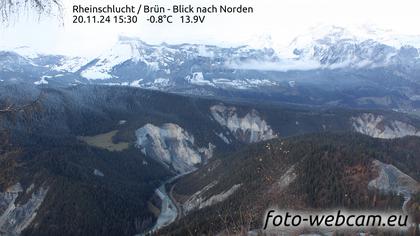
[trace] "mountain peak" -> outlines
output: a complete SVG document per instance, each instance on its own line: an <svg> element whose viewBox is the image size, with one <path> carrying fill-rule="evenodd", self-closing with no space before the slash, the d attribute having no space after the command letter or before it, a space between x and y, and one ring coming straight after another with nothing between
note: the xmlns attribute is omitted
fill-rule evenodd
<svg viewBox="0 0 420 236"><path fill-rule="evenodd" d="M276 43L271 34L262 34L260 35L256 35L254 36L246 42L246 46L247 45L254 48L262 48L260 49L269 48L273 48Z"/></svg>
<svg viewBox="0 0 420 236"><path fill-rule="evenodd" d="M117 44L135 44L137 46L152 46L139 38L127 36L120 35L118 38Z"/></svg>
<svg viewBox="0 0 420 236"><path fill-rule="evenodd" d="M34 49L28 46L20 46L22 47L12 48L5 51L8 51L13 52L17 54L22 57L29 59L33 59L38 57L43 54L38 52Z"/></svg>
<svg viewBox="0 0 420 236"><path fill-rule="evenodd" d="M388 29L384 29L373 25L369 25L365 25L348 27L343 27L332 25L323 25L312 27L304 34L298 36L288 45L292 50L302 48L318 43L324 44L327 43L335 43L341 40L353 41L358 43L369 40L375 41L379 43L397 48L407 45L419 48L420 46L420 35L402 35Z"/></svg>
<svg viewBox="0 0 420 236"><path fill-rule="evenodd" d="M314 27L310 28L308 32L304 34L300 35L293 39L289 46L293 50L298 49L305 48L309 46L313 46L316 43L322 43L320 44L329 43L335 43L340 40L350 40L357 41L357 37L352 33L348 30L342 27L335 26L331 25L323 26Z"/></svg>

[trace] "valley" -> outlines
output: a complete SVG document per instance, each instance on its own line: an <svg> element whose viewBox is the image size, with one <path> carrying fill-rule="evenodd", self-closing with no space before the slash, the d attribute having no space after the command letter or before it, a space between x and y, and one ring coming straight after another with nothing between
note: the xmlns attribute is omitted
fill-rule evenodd
<svg viewBox="0 0 420 236"><path fill-rule="evenodd" d="M337 135L333 134L323 134L321 135L306 135L300 137L269 141L252 146L245 150L235 153L230 157L210 163L207 167L179 180L174 189L175 196L185 196L177 198L187 210L190 201L199 194L204 199L211 199L233 188L238 189L221 202L215 202L204 207L197 207L187 213L185 217L162 231L162 235L182 235L189 232L195 232L213 235L222 232L223 234L256 232L260 233L262 215L269 206L276 206L282 209L334 209L339 206L348 209L367 209L408 210L413 202L409 197L407 190L417 192L419 184L417 175L412 175L416 180L403 173L397 166L404 169L408 167L412 172L418 164L414 155L409 161L405 159L404 164L395 159L385 167L388 174L375 170L381 162L372 158L378 157L387 159L386 155L395 156L398 151L411 145L403 143L418 143L418 138L412 137L399 141L389 141L377 140L356 134ZM418 149L404 149L409 153ZM378 186L379 191L375 191L373 186ZM305 229L294 233L304 233ZM383 182L377 184L380 178ZM404 146L399 148L393 145ZM413 167L404 166L407 164ZM309 228L306 232L311 232Z"/></svg>
<svg viewBox="0 0 420 236"><path fill-rule="evenodd" d="M204 213L210 217L226 204L246 204L250 201L258 202L255 193L268 191L271 200L283 198L281 202L311 207L324 205L328 199L334 198L337 204L354 207L355 202L361 201L366 191L352 189L362 195L346 200L340 195L344 192L328 193L327 197L294 199L296 192L317 196L309 186L298 184L306 178L317 178L319 171L312 171L324 151L296 148L314 145L334 150L336 141L339 149L348 150L353 142L360 143L360 155L345 155L351 165L332 162L336 154L327 155L323 169L338 165L342 173L349 173L339 179L340 183L353 183L361 178L368 185L374 175L367 166L370 158L379 158L384 163L393 163L402 173L417 179L416 161L405 156L415 157L417 150L414 146L405 151L392 150L400 142L392 140L408 135L416 135L419 122L417 118L390 111L337 109L321 109L310 107L273 106L256 103L241 103L176 95L134 88L101 86L81 86L70 88L54 88L42 89L29 87L21 93L37 95L42 91L45 95L40 105L40 112L35 116L19 116L2 120L3 129L12 130L10 141L24 152L13 159L6 157L13 154L12 149L2 154L2 164L13 160L16 165L6 165L10 171L4 172L2 186L9 187L19 182L24 192L30 193L31 189L48 189L44 201L38 206L36 215L21 228L23 234L37 235L41 232L59 233L64 235L76 233L76 228L66 227L66 232L61 231L68 220L65 216L50 218L59 213L52 209L72 207L72 222L88 222L82 232L97 232L97 213L104 219L114 222L118 216L125 215L122 219L111 224L119 234L140 234L150 230L164 234L180 234L191 227L204 230L217 223L197 215ZM396 208L401 207L398 198L379 195L378 206L391 201ZM258 228L258 215L265 206L258 206L253 217L246 223ZM13 85L3 89L2 94L17 93ZM1 215L11 221L15 216L5 209ZM389 182L391 192L406 188ZM191 218L200 219L186 229L185 222ZM401 156L401 161L386 158L387 154ZM128 231L124 231L116 224L130 224ZM234 222L226 221L223 226L230 230ZM107 201L107 205L97 205L97 198ZM369 138L356 132L381 138L385 141ZM295 189L276 195L277 189L290 189ZM370 154L371 144L379 148ZM265 185L278 179L279 185ZM406 145L417 143L414 136ZM324 177L337 176L339 172L333 172ZM63 225L59 228L50 228L51 224ZM150 205L159 210L159 214L151 210ZM244 190L250 197L240 197ZM359 206L372 206L362 201ZM300 175L302 171L315 177ZM322 145L331 142L332 147ZM24 198L15 201L27 202ZM16 103L27 103L18 99ZM285 161L278 162L276 158L280 158ZM212 230L226 230L212 227ZM368 186L378 186L372 182ZM360 176L351 174L361 172ZM11 232L16 229L8 227Z"/></svg>
<svg viewBox="0 0 420 236"><path fill-rule="evenodd" d="M378 37L374 31L358 34L339 27L327 27L295 38L287 47L281 48L269 40L260 43L264 46L223 46L200 44L149 44L137 38L122 37L110 48L91 58L44 54L32 51L27 47L0 50L0 235L258 235L268 233L261 231L261 219L269 207L310 211L330 209L402 211L409 213L418 225L420 221L420 122L419 111L420 77L419 45L410 37ZM317 229L303 229L289 234L300 235L319 233L345 234L349 232L324 232ZM387 235L380 230L370 229L357 232L375 235ZM417 226L399 234L417 235L420 231ZM225 11L246 10L241 7Z"/></svg>

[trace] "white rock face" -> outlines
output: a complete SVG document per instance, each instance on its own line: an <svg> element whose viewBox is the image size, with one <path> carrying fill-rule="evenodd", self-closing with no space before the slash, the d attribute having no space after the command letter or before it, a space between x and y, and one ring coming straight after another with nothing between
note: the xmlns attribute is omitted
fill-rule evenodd
<svg viewBox="0 0 420 236"><path fill-rule="evenodd" d="M211 158L214 147L211 143L208 148L201 148L196 146L195 143L194 137L178 125L170 123L166 123L159 127L149 124L146 125L136 131L137 141L137 145L145 155L154 158L168 167L172 167L180 173L188 172L194 170L196 165L202 163L207 158Z"/></svg>
<svg viewBox="0 0 420 236"><path fill-rule="evenodd" d="M211 143L209 143L208 146L208 148L204 147L203 148L199 148L198 150L206 159L210 159L213 155L214 151L214 149L217 147Z"/></svg>
<svg viewBox="0 0 420 236"><path fill-rule="evenodd" d="M19 194L23 192L22 186L18 183L17 184L9 188L4 192L0 192L0 231L6 235L19 235L24 229L28 227L36 215L36 212L43 202L48 190L47 188L41 187L37 190L33 192L31 198L27 202L23 204L19 204L15 203L16 199L18 198Z"/></svg>
<svg viewBox="0 0 420 236"><path fill-rule="evenodd" d="M227 107L223 105L215 105L210 108L211 114L214 119L221 125L225 127L230 130L234 137L241 141L248 143L253 143L266 140L272 139L278 137L271 128L266 121L261 118L256 110L253 110L247 114L243 117L239 117L236 111L236 107Z"/></svg>
<svg viewBox="0 0 420 236"><path fill-rule="evenodd" d="M291 88L294 88L296 86L296 82L294 81L289 81L288 83Z"/></svg>
<svg viewBox="0 0 420 236"><path fill-rule="evenodd" d="M369 182L368 187L376 189L385 192L391 192L401 194L406 197L410 196L414 193L420 190L420 186L418 182L412 178L401 171L393 165L383 163L377 160L373 161L374 168L378 171L379 175L378 177Z"/></svg>
<svg viewBox="0 0 420 236"><path fill-rule="evenodd" d="M297 175L295 171L295 166L293 166L289 168L284 175L283 174L278 182L278 186L282 189L287 187L296 179Z"/></svg>
<svg viewBox="0 0 420 236"><path fill-rule="evenodd" d="M223 192L212 196L208 199L200 204L199 207L200 209L205 207L213 205L219 202L221 202L225 200L234 193L240 188L242 184L238 184L231 187L231 188Z"/></svg>
<svg viewBox="0 0 420 236"><path fill-rule="evenodd" d="M217 136L221 139L227 144L229 144L232 142L222 133L224 132L222 132L218 134L216 133Z"/></svg>
<svg viewBox="0 0 420 236"><path fill-rule="evenodd" d="M398 138L406 136L420 136L420 131L415 127L409 124L400 121L394 120L386 122L384 116L380 115L376 115L369 113L365 113L357 117L352 117L351 120L353 127L357 132L368 135L372 137L385 139L389 139Z"/></svg>
<svg viewBox="0 0 420 236"><path fill-rule="evenodd" d="M214 187L217 183L217 181L214 181L199 191L193 194L182 206L184 213L187 214L193 210L197 209L201 209L215 204L223 201L233 194L240 188L242 184L237 184L233 186L229 189L220 193L207 198L204 197L204 194L210 189Z"/></svg>
<svg viewBox="0 0 420 236"><path fill-rule="evenodd" d="M203 194L207 191L212 188L219 182L216 181L214 181L212 182L203 188L192 195L190 197L182 206L183 210L184 213L186 214L191 211L199 207L199 206L203 201Z"/></svg>
<svg viewBox="0 0 420 236"><path fill-rule="evenodd" d="M93 173L95 176L104 177L104 176L103 172L99 171L101 170L95 169L94 169Z"/></svg>

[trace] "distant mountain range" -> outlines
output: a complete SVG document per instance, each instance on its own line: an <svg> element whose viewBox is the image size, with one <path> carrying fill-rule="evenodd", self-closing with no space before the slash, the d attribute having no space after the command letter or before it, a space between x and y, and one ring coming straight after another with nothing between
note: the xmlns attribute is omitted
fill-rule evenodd
<svg viewBox="0 0 420 236"><path fill-rule="evenodd" d="M205 96L221 96L233 98L258 99L315 105L334 105L369 107L382 107L411 111L417 108L417 101L420 97L419 88L420 60L419 47L420 37L408 36L385 36L390 34L371 30L364 34L357 33L338 27L317 28L307 34L296 38L285 48L280 48L269 38L259 40L259 45L227 48L210 45L187 44L173 45L166 44L150 45L136 38L120 37L119 41L111 48L95 58L71 57L56 55L41 55L25 47L0 52L0 71L1 83L29 83L39 86L66 86L80 84L94 84L128 86L186 94Z"/></svg>

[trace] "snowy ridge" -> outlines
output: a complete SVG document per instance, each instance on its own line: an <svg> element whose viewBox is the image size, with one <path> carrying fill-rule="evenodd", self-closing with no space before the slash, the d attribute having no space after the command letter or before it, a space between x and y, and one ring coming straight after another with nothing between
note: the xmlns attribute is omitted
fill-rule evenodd
<svg viewBox="0 0 420 236"><path fill-rule="evenodd" d="M30 59L34 59L39 57L43 55L39 53L35 50L27 46L21 46L23 47L19 47L9 50L16 53L25 58Z"/></svg>
<svg viewBox="0 0 420 236"><path fill-rule="evenodd" d="M69 72L74 73L78 71L79 70L90 61L90 59L82 57L62 57L58 63L52 67L53 70L61 72Z"/></svg>
<svg viewBox="0 0 420 236"><path fill-rule="evenodd" d="M109 79L113 77L110 73L114 66L116 66L126 61L131 60L136 62L140 60L140 53L138 49L142 41L135 42L131 41L120 40L117 44L98 58L95 65L82 72L81 75L86 78L92 80L98 80Z"/></svg>
<svg viewBox="0 0 420 236"><path fill-rule="evenodd" d="M418 56L418 49L415 47L419 47L420 37L412 36L410 41L406 38L396 36L384 31L369 29L350 29L332 26L320 27L311 30L308 34L300 36L294 39L290 45L288 51L294 53L288 55L288 57L311 64L318 62L321 68L327 68L331 69L342 68L370 68L386 66L403 62L405 63L412 63ZM407 48L411 48L415 51L411 52L410 61L403 61L407 55Z"/></svg>

